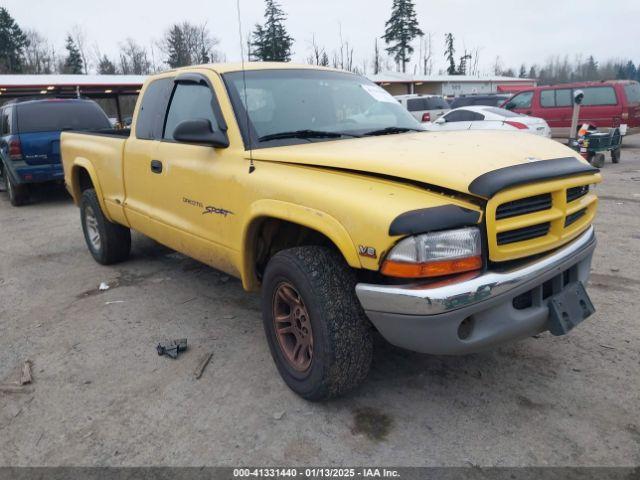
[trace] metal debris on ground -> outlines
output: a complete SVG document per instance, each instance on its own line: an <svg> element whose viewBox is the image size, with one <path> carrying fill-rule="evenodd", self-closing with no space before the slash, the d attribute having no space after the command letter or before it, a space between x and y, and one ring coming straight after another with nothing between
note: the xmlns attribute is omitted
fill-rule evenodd
<svg viewBox="0 0 640 480"><path fill-rule="evenodd" d="M10 394L14 393L19 394L29 394L33 393L33 387L25 386L14 384L0 384L0 393L5 393Z"/></svg>
<svg viewBox="0 0 640 480"><path fill-rule="evenodd" d="M31 371L32 363L30 360L26 360L23 365L21 375L20 381L20 385L30 384L32 381L32 376Z"/></svg>
<svg viewBox="0 0 640 480"><path fill-rule="evenodd" d="M213 355L213 352L209 352L204 355L196 368L194 372L194 375L195 379L200 379L202 376L205 369L209 363Z"/></svg>
<svg viewBox="0 0 640 480"><path fill-rule="evenodd" d="M159 356L166 355L174 359L177 358L179 353L184 352L187 348L187 339L168 340L159 343L156 348Z"/></svg>

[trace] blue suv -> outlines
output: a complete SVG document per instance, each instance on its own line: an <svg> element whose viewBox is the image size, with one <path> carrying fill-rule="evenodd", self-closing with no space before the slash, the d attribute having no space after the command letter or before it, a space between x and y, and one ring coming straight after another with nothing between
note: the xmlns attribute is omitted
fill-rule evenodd
<svg viewBox="0 0 640 480"><path fill-rule="evenodd" d="M60 132L70 130L99 130L111 128L109 119L99 105L90 100L80 99L41 99L36 100L14 100L0 106L0 172L12 205L17 206L24 204L28 200L29 194L28 190L29 184L62 181L64 176L60 155Z"/></svg>

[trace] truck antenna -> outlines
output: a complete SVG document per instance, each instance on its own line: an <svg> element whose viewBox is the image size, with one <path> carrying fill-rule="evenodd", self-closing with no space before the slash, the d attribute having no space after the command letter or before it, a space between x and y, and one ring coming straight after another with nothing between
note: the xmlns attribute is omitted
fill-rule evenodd
<svg viewBox="0 0 640 480"><path fill-rule="evenodd" d="M249 154L250 158L249 175L255 171L255 167L253 158L251 141L250 136L250 122L248 110L247 89L246 82L244 52L244 45L242 29L241 17L240 0L237 0L237 10L239 33L242 71L244 104L245 116L245 126L249 139Z"/></svg>

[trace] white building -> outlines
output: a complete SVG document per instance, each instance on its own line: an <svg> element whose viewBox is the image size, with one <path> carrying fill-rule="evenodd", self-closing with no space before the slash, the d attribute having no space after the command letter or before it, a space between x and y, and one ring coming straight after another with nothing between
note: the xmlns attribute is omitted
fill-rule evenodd
<svg viewBox="0 0 640 480"><path fill-rule="evenodd" d="M473 94L506 93L515 93L529 87L536 86L536 81L532 79L497 76L481 76L443 75L424 76L405 74L397 72L383 72L375 75L368 75L369 79L381 86L394 95L399 95L411 93L432 94L447 96L455 96Z"/></svg>

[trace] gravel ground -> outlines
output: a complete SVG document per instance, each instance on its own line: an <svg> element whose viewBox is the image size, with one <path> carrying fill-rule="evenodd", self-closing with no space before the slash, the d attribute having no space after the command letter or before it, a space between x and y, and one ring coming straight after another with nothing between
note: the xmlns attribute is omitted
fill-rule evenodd
<svg viewBox="0 0 640 480"><path fill-rule="evenodd" d="M93 262L83 242L78 211L61 190L40 190L35 204L14 209L0 193L0 379L10 380L25 359L33 360L33 394L0 394L0 465L106 465L110 466L288 464L431 466L468 465L520 466L524 465L623 466L640 465L640 318L640 138L629 138L620 165L605 164L598 224L599 245L594 262L590 292L598 312L568 336L556 338L546 334L492 352L461 357L428 356L396 349L378 338L370 377L363 387L347 397L325 404L309 404L289 391L279 377L263 337L257 296L243 292L240 282L136 235L131 261L106 268ZM188 337L190 349L176 361L157 356L155 346L159 339ZM202 355L211 350L215 355L199 381L192 374ZM107 282L112 288L98 293L99 283Z"/></svg>

